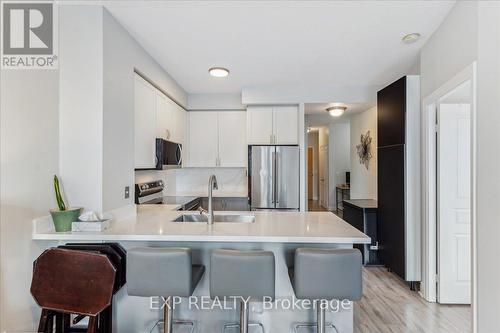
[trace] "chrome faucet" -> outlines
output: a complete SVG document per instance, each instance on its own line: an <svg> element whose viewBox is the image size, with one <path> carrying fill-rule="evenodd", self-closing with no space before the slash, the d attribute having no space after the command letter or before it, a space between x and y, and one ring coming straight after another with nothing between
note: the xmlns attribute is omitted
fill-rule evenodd
<svg viewBox="0 0 500 333"><path fill-rule="evenodd" d="M217 180L215 175L211 175L209 178L208 191L208 211L207 211L200 207L200 213L207 216L207 223L211 226L214 222L214 217L212 201L213 195L213 189L217 190L218 188Z"/></svg>

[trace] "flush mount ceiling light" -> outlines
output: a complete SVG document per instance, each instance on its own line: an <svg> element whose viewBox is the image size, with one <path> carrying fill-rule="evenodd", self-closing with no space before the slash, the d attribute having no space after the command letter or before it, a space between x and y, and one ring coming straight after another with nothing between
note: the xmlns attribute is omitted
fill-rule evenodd
<svg viewBox="0 0 500 333"><path fill-rule="evenodd" d="M421 35L418 33L412 33L405 35L402 39L403 43L407 44L411 44L414 43L420 39Z"/></svg>
<svg viewBox="0 0 500 333"><path fill-rule="evenodd" d="M225 77L227 77L229 74L229 70L225 68L221 67L213 67L208 70L208 71L211 76L220 78Z"/></svg>
<svg viewBox="0 0 500 333"><path fill-rule="evenodd" d="M333 117L339 117L344 114L345 110L346 112L347 107L342 105L334 105L336 106L329 107L325 110Z"/></svg>

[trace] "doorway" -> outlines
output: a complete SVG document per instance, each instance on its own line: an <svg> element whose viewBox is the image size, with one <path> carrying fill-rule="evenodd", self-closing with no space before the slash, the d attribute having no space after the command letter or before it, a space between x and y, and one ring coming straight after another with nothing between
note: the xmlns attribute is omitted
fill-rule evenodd
<svg viewBox="0 0 500 333"><path fill-rule="evenodd" d="M475 151L474 147L475 139L475 64L472 64L428 97L424 98L423 143L424 172L423 176L424 198L423 257L422 295L427 301L445 304L475 304L474 296L475 266L475 228L474 211L475 193L474 189Z"/></svg>
<svg viewBox="0 0 500 333"><path fill-rule="evenodd" d="M320 129L316 128L308 128L308 133L307 166L308 184L307 189L308 207L308 211L325 211L326 209L321 205L320 200L319 167L319 137Z"/></svg>

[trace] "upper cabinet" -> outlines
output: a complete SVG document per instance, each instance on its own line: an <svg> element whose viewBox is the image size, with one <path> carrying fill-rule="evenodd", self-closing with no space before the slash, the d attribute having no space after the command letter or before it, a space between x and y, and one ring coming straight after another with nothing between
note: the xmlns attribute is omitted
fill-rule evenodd
<svg viewBox="0 0 500 333"><path fill-rule="evenodd" d="M247 107L247 138L248 144L273 144L273 107L252 106Z"/></svg>
<svg viewBox="0 0 500 333"><path fill-rule="evenodd" d="M219 162L219 166L224 167L247 167L247 153L246 130L246 112L240 111L223 111L218 113L218 132Z"/></svg>
<svg viewBox="0 0 500 333"><path fill-rule="evenodd" d="M277 107L273 107L273 122L274 140L274 144L298 144L298 106L279 106Z"/></svg>
<svg viewBox="0 0 500 333"><path fill-rule="evenodd" d="M135 138L135 168L154 168L156 164L155 143L155 138L160 138L185 145L186 138L187 116L185 110L162 92L145 80L140 76L135 74Z"/></svg>
<svg viewBox="0 0 500 333"><path fill-rule="evenodd" d="M189 119L188 124L188 158L187 165L190 167L246 167L247 162L246 131L246 116L244 111L193 111L188 114Z"/></svg>
<svg viewBox="0 0 500 333"><path fill-rule="evenodd" d="M160 91L156 89L156 110L157 114L156 131L156 137L177 143L183 144L185 140L186 122L187 118L186 115L186 111Z"/></svg>
<svg viewBox="0 0 500 333"><path fill-rule="evenodd" d="M218 146L217 117L217 112L202 111L198 112L189 112L188 131L188 145L189 157L187 163L189 167L214 167L218 165Z"/></svg>
<svg viewBox="0 0 500 333"><path fill-rule="evenodd" d="M297 106L249 106L247 110L247 137L248 144L258 145L259 144L298 144L298 110Z"/></svg>
<svg viewBox="0 0 500 333"><path fill-rule="evenodd" d="M135 168L154 168L156 164L155 157L155 144L156 122L156 95L154 87L140 77L136 75L134 80L135 85L134 108L135 120L134 124L135 134Z"/></svg>

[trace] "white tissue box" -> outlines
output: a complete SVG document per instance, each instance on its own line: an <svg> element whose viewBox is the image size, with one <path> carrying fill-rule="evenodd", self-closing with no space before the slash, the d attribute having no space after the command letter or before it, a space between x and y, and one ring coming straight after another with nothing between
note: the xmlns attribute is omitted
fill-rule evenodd
<svg viewBox="0 0 500 333"><path fill-rule="evenodd" d="M109 226L111 219L104 219L106 220L98 221L87 221L83 222L83 221L72 222L72 231L75 232L98 232L106 230Z"/></svg>

